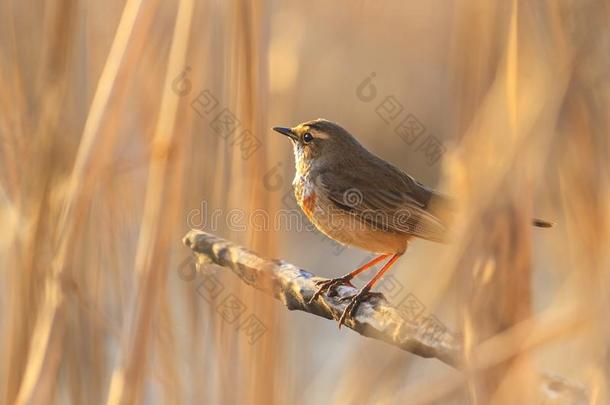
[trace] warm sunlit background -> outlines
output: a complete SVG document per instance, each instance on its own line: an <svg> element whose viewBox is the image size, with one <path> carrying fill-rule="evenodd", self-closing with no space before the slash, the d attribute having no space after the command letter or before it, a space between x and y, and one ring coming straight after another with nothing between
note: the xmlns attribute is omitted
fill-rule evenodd
<svg viewBox="0 0 610 405"><path fill-rule="evenodd" d="M48 1L1 0L0 4L0 404L27 404L400 404L577 403L608 404L610 367L610 253L610 7L606 0L326 1L173 0ZM244 285L227 269L204 266L191 278L190 252L180 241L191 225L233 240L269 257L282 258L322 276L339 276L366 260L368 253L340 247L317 232L284 227L257 229L247 220L256 209L270 214L295 207L290 195L294 165L289 141L269 129L320 117L336 121L352 132L368 148L425 183L456 196L460 209L450 246L416 240L393 270L392 281L380 287L395 305L412 295L450 330L463 336L467 370L459 372L435 359L423 359L303 312L288 312L282 304ZM241 317L259 320L264 332L254 335L223 315L222 302L230 296L244 307ZM556 386L541 401L541 375L557 375L566 385ZM530 216L555 221L553 229L531 229ZM227 118L236 125L230 134L218 122ZM210 275L220 293L209 294ZM403 121L411 125L406 133L395 130ZM558 391L572 392L552 403Z"/></svg>

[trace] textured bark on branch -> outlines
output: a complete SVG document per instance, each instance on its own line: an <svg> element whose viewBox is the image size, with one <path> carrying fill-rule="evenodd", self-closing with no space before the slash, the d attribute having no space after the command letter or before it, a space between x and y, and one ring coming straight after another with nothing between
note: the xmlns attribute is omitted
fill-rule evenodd
<svg viewBox="0 0 610 405"><path fill-rule="evenodd" d="M192 250L199 260L206 261L229 268L244 282L282 301L289 310L299 310L329 319L338 319L347 303L340 299L355 293L357 289L347 286L338 287L336 296L321 295L318 299L310 304L308 302L317 289L315 282L323 279L284 261L266 259L249 250L226 240L205 232L192 230L183 239L184 244ZM380 340L416 355L427 358L436 358L452 367L459 368L462 364L462 349L459 337L445 329L440 333L431 333L429 324L425 322L412 323L402 316L399 310L393 307L383 298L372 297L360 305L352 318L348 319L344 325L364 336ZM585 387L580 384L568 381L558 376L540 375L539 403L576 404L586 404L588 400L588 393Z"/></svg>
<svg viewBox="0 0 610 405"><path fill-rule="evenodd" d="M300 310L329 319L338 319L347 305L347 301L341 301L342 298L355 294L357 289L347 286L338 287L336 296L321 295L318 299L310 304L308 302L317 289L315 282L322 279L289 263L279 260L265 259L250 251L231 242L201 231L190 231L182 241L198 256L203 256L214 263L229 268L246 283L282 301L289 310ZM461 362L461 349L459 339L447 330L426 322L409 322L397 309L393 307L383 298L371 297L360 304L353 317L347 319L345 325L362 335L386 342L401 349L426 358L434 357L457 368Z"/></svg>

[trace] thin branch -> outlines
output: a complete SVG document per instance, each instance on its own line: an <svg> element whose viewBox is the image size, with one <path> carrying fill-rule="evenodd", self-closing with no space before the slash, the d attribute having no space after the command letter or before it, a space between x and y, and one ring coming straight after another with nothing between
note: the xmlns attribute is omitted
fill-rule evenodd
<svg viewBox="0 0 610 405"><path fill-rule="evenodd" d="M218 265L228 267L246 283L282 301L289 310L299 310L329 319L338 319L348 303L340 299L354 295L357 290L349 286L342 286L338 288L336 296L321 295L318 299L310 304L308 302L317 289L315 282L323 279L284 261L265 259L250 251L231 242L201 231L190 231L182 241L201 259L209 260ZM434 357L451 366L458 367L461 362L461 348L459 339L444 328L425 322L411 322L401 315L400 311L390 305L384 298L372 297L360 304L353 317L348 319L344 325L364 336L380 340L422 357L429 358Z"/></svg>
<svg viewBox="0 0 610 405"><path fill-rule="evenodd" d="M340 299L354 295L357 289L347 286L339 286L336 297L323 294L313 303L307 303L317 289L315 282L323 279L284 261L266 259L236 244L208 233L192 230L183 239L184 244L192 250L200 262L209 262L229 268L244 282L282 301L289 310L299 310L328 319L338 319L347 304ZM439 334L437 329L430 331L430 325L425 322L414 323L401 316L400 308L393 308L384 298L372 297L360 304L354 316L346 321L346 326L362 335L385 342L416 355L427 358L435 358L457 369L463 365L461 343L459 337L445 329ZM541 373L538 393L541 403L560 401L552 403L583 404L588 402L589 392L584 385L566 380L560 377ZM461 386L464 376L454 379L454 384L438 393L441 397ZM484 352L496 342L489 340L476 350Z"/></svg>

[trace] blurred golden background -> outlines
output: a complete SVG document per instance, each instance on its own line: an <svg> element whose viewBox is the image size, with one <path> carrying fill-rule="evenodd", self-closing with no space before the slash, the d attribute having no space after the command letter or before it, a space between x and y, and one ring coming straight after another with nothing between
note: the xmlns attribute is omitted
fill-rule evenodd
<svg viewBox="0 0 610 405"><path fill-rule="evenodd" d="M6 0L0 3L0 402L6 404L167 404L397 404L580 403L539 399L540 373L554 373L586 390L587 404L609 404L610 174L610 4L605 0L413 1L281 1L135 0L96 2L60 0L45 2ZM266 256L285 259L321 276L340 276L367 258L368 253L340 247L316 231L286 227L257 227L236 214L294 209L291 191L293 160L290 144L269 127L291 126L320 116L344 125L368 148L425 183L456 196L460 209L451 245L415 241L381 289L394 304L415 296L423 310L463 336L467 370L459 372L436 360L419 358L306 313L286 311L281 304L244 285L228 270L195 265L180 239L192 225L242 244ZM557 223L551 230L531 229L528 218L537 216ZM222 310L231 299L242 313L237 321ZM240 326L246 318L257 322L256 333ZM212 212L219 212L217 227L211 221Z"/></svg>

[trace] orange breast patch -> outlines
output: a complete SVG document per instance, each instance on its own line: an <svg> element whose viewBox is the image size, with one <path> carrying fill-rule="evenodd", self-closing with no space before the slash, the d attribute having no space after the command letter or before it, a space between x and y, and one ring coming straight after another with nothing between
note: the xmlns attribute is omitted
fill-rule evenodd
<svg viewBox="0 0 610 405"><path fill-rule="evenodd" d="M315 207L316 197L316 193L312 192L309 194L303 199L302 204L302 208L305 213L308 217L312 217L314 208Z"/></svg>

